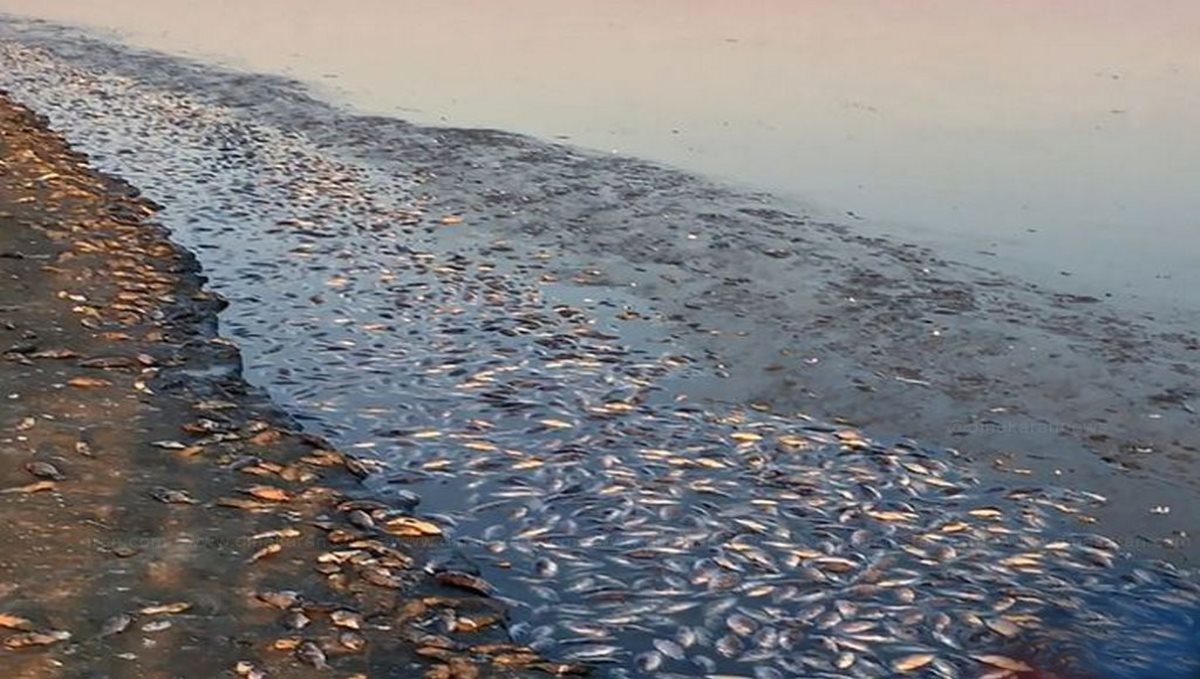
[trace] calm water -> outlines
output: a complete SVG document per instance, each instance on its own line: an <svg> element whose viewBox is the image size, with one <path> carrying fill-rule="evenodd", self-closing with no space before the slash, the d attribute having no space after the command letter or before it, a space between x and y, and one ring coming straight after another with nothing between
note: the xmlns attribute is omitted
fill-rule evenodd
<svg viewBox="0 0 1200 679"><path fill-rule="evenodd" d="M0 0L0 10L110 30L131 43L253 70L288 74L314 84L329 99L426 123L495 127L650 158L817 206L866 230L891 234L1071 290L1112 293L1136 308L1200 311L1200 194L1192 189L1200 170L1200 137L1194 115L1200 108L1200 5L1194 2L1022 1L1004 3L763 0L747 3L695 0L682 13L674 2L524 0L431 2L370 0L336 3L301 0L244 2Z"/></svg>

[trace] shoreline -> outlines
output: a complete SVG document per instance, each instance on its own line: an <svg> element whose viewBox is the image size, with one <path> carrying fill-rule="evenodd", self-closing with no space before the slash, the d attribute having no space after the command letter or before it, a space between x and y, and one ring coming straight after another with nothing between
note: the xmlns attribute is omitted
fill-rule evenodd
<svg viewBox="0 0 1200 679"><path fill-rule="evenodd" d="M330 7L311 10L332 20L320 31L295 17L283 18L269 34L253 39L251 25L272 24L267 6L240 6L231 14L207 5L187 6L188 25L173 26L173 12L125 5L91 8L59 0L7 0L16 23L22 15L71 24L111 41L258 73L271 73L304 81L324 100L366 114L402 117L418 125L500 129L665 163L753 191L766 190L800 202L787 211L815 209L858 230L933 246L939 253L1080 294L1114 293L1137 308L1183 306L1200 313L1200 299L1187 291L1200 285L1186 253L1199 248L1183 215L1198 210L1181 177L1200 172L1200 157L1181 116L1188 108L1175 91L1191 91L1196 74L1168 68L1169 54L1180 55L1180 41L1148 39L1158 50L1130 50L1169 15L1196 14L1178 4L1151 17L1125 3L1082 11L1075 21L1049 20L1030 30L1051 69L1011 70L1030 54L1002 41L994 45L982 17L1007 24L1026 10L974 10L956 29L979 32L969 46L948 25L947 7L930 8L917 25L889 16L877 0L856 9L821 10L785 3L746 13L712 6L692 14L684 30L663 12L591 4L573 8L527 2L481 25L458 5L372 7L370 16L343 17ZM923 40L901 40L894 49L923 61L923 68L905 68L871 49L851 52L873 64L869 73L847 64L844 46L807 53L816 44L799 37L822 27L853 39L862 20L877 27L884 39L908 34L936 41L950 38L964 70L980 68L981 50L995 50L991 87L944 72ZM433 26L456 21L475 50L495 51L484 72L464 67L473 51L429 59L438 39L416 34L401 42L387 39L385 25L400 25L422 16ZM676 77L668 61L682 57L681 63L715 60L703 80L722 89L722 97L704 96ZM745 88L783 64L804 77L764 98ZM1056 75L1075 69L1066 101L1026 97ZM1126 18L1129 42L1097 41L1101 16ZM530 51L497 49L514 38L562 59L533 59ZM591 78L565 77L566 63L579 70L584 53L597 63ZM1015 130L999 111L1027 116L1028 129ZM725 43L723 31L757 34L757 39ZM795 30L786 30L770 17L800 19ZM613 50L624 39L639 59ZM639 36L657 29L661 40L644 43ZM1160 161L1167 157L1181 164L1171 173ZM542 33L539 20L565 29ZM908 98L915 90L927 93L924 102ZM567 105L572 98L588 102L586 109ZM1111 160L1093 169L1088 157ZM1055 36L1081 41L1066 48ZM879 86L855 92L877 77ZM386 62L398 77L377 69Z"/></svg>
<svg viewBox="0 0 1200 679"><path fill-rule="evenodd" d="M471 576L440 553L441 528L415 512L360 498L363 463L342 455L321 438L303 433L261 392L244 383L238 350L216 334L221 299L205 290L196 259L173 244L153 219L154 207L126 183L97 174L36 116L0 95L0 269L8 283L0 296L0 376L6 388L0 448L8 462L0 472L0 511L9 523L0 589L0 655L9 677L79 676L85 669L124 676L132 672L174 674L185 667L199 676L327 676L329 665L354 676L400 673L444 678L582 672L582 666L549 663L528 649L509 643L500 602L470 591ZM420 563L433 557L445 564L424 572ZM434 620L451 620L451 628L432 631Z"/></svg>
<svg viewBox="0 0 1200 679"><path fill-rule="evenodd" d="M858 233L853 228L787 212L766 196L744 193L637 159L613 157L497 131L433 128L341 110L316 100L299 84L281 77L244 74L99 42L76 32L44 27L36 38L89 70L64 76L66 88L83 87L75 96L43 102L86 140L110 131L77 118L76 108L97 84L118 107L92 101L92 115L103 114L145 145L103 142L104 163L118 175L132 176L159 201L180 205L172 230L196 252L225 248L236 236L227 228L193 229L189 209L208 209L163 179L177 168L153 169L172 133L143 118L164 110L139 111L138 86L280 134L299 136L352 172L396 174L396 183L350 187L355 191L422 193L420 211L395 217L402 246L474 258L501 271L544 281L541 292L557 304L582 307L623 340L651 354L667 350L691 355L709 374L673 385L702 403L761 403L783 413L799 411L820 419L852 422L882 436L900 435L961 450L993 482L1067 486L1108 497L1100 525L1138 555L1190 566L1200 563L1200 544L1185 510L1200 491L1199 405L1200 337L1186 320L1123 312L1100 299L1064 294L981 268L946 260L931 250ZM298 388L275 379L270 353L290 339L257 342L259 291L237 279L257 274L256 266L281 267L265 240L263 256L213 268L233 304L225 320L248 344L249 374L278 397ZM216 216L233 222L256 218L266 234L281 231L273 217L230 210ZM586 298L599 287L605 300L635 309L638 319ZM386 206L351 216L370 224L391 217ZM320 424L321 412L290 401L287 409ZM467 214L466 223L449 229L435 221L440 214ZM212 175L189 178L194 189L207 190ZM338 223L347 216L329 209L316 217ZM321 361L319 354L297 350L296 360ZM1171 514L1151 513L1158 506L1177 507ZM291 300L276 296L270 303L285 307ZM136 83L129 93L116 80ZM235 188L224 199L240 200Z"/></svg>
<svg viewBox="0 0 1200 679"><path fill-rule="evenodd" d="M641 285L636 293L629 293L627 289L634 286L622 285L630 280L622 276L634 277L634 282L648 280L656 276L661 279L664 273L672 273L667 267L678 267L691 266L688 270L691 274L714 280L721 280L723 285L729 283L730 277L721 278L712 276L713 269L706 267L705 255L692 253L691 258L685 258L680 262L662 261L664 257L665 241L660 240L647 246L645 242L636 242L641 238L662 236L651 231L638 231L632 236L633 242L617 243L608 248L595 247L604 241L612 232L605 233L605 229L613 227L614 221L606 217L598 222L599 233L581 233L579 229L571 232L572 235L582 235L577 245L593 253L599 251L615 253L626 257L625 262L616 262L597 269L589 266L588 270L598 270L604 272L602 276L578 270L580 259L563 259L559 269L554 269L555 264L545 264L528 267L524 274L528 275L530 268L543 276L549 276L564 280L576 279L576 289L569 289L565 285L561 288L555 288L548 293L548 297L555 299L554 295L562 295L558 299L574 294L578 296L581 290L585 292L593 286L599 285L608 288L604 297L606 301L610 301L607 317L603 319L598 327L601 333L611 325L644 323L648 319L655 319L660 311L653 306L664 304L661 292L650 285ZM728 337L718 337L713 341L720 342L710 354L701 359L693 360L697 364L721 363L725 367L717 369L727 372L730 376L713 381L706 376L693 372L676 382L669 382L672 388L679 387L697 396L703 396L705 388L716 389L724 401L741 401L743 397L728 386L731 384L740 384L744 387L751 385L758 385L758 380L753 377L740 382L735 378L739 375L751 372L744 366L752 365L754 360L761 360L761 357L750 356L740 365L722 356L721 352L727 352L730 346ZM546 236L544 232L529 233L529 240L518 245L502 245L493 240L488 241L473 237L478 234L456 234L452 232L444 237L449 241L451 246L462 246L472 253L497 255L501 261L497 268L506 270L510 268L518 269L530 260L534 252L533 248L539 244L538 238ZM717 304L700 308L710 327L739 328L739 324L745 321L741 316L754 311L753 307L745 304L745 298L733 295L726 298L716 297ZM838 239L847 234L834 225L818 225L820 233L830 237L831 241L827 242L808 237L806 245L814 246L801 248L793 244L791 254L787 257L778 257L778 251L770 248L770 244L759 241L753 241L754 247L750 249L753 257L760 259L764 262L790 259L798 254L795 250L802 250L810 256L821 253L823 248L831 247L828 242L843 242ZM439 213L452 210L470 215L472 207L465 199L470 197L452 192L433 191L439 197L433 206ZM497 143L497 135L488 135L466 134L456 140L463 145L456 150L468 156L479 151L477 143L494 150ZM660 345L664 337L652 329L640 334L634 331L633 344L644 342L643 348L634 351L649 352L653 349L644 348ZM685 281L681 288L692 291L695 295L688 295L689 300L678 300L682 309L688 309L687 304L693 299L703 299L714 296L705 292L694 284ZM894 380L906 387L927 387L922 382L933 384L922 374L902 374L903 380ZM952 304L963 304L964 297L953 290L949 293L937 298L938 304L946 303L950 304L949 309L953 311ZM779 217L769 212L756 211L745 213L757 223L762 220L770 221ZM584 174L589 168L586 160L580 161L578 156L568 156L564 163L582 163L574 167L575 173ZM826 291L839 292L839 279L831 277L819 280L821 284L827 286ZM456 664L450 663L444 664L445 669L439 671L445 676L453 676L455 672L462 672L462 662ZM733 314L728 326L722 325L718 316L714 312L722 313L733 309ZM506 655L516 655L520 661L532 665L542 662L519 652ZM549 426L544 419L542 429L556 429L568 424L561 421L551 420ZM437 177L423 177L423 185L431 190L439 186L436 182ZM464 179L449 173L441 176L441 181L447 183L455 183ZM928 301L929 297L914 294L907 302L911 304L920 304ZM749 443L753 443L765 437L756 434L747 438L747 434L741 433L742 439L734 439ZM1091 549L1099 549L1103 551L1111 548L1111 542L1098 540L1094 543L1103 547L1087 547ZM967 431L974 434L989 433L988 424L975 427L978 431ZM781 238L778 228L773 228L766 234L767 238ZM627 303L624 308L612 308L611 298ZM709 334L704 324L697 328L689 329L700 335ZM395 437L401 438L413 433L400 428L396 430ZM683 316L682 320L668 319L673 324L687 325L689 317ZM729 262L722 262L717 270L724 272L730 271ZM856 370L847 370L838 384L844 388L845 382L845 374L855 375ZM579 300L579 306L586 308L590 311L594 310L588 306L594 304L585 300ZM780 317L778 313L763 315L768 322ZM518 144L514 147L519 154L528 151L528 148ZM817 296L818 302L827 305L831 304L829 299ZM691 343L700 344L694 338L689 338L680 343ZM650 183L662 177L658 175L649 176ZM884 513L885 520L893 520L893 514ZM918 463L916 469L924 469L923 474L930 470ZM454 168L461 167L451 159L449 167ZM1109 526L1101 526L1101 532L1111 532ZM834 568L847 568L846 562L841 562ZM716 232L715 236L728 236L729 232ZM969 304L966 308L956 310L960 312L972 311ZM433 647L433 655L444 654L438 651L437 647ZM243 312L253 313L254 309L244 307ZM922 263L922 259L918 258L907 263ZM589 207L585 204L574 208L582 210ZM857 297L868 299L866 295L858 292ZM764 431L774 431L769 423ZM860 445L847 445L851 449L858 449ZM499 139L512 141L509 138L499 135ZM454 132L440 134L455 137ZM464 201L448 205L446 201L460 201ZM569 244L562 247L565 252L570 249ZM446 229L438 229L440 234L446 234ZM678 329L678 325L667 325L666 327ZM763 344L768 351L773 348L768 344ZM1017 489L1017 495L1024 495L1024 491ZM866 247L871 244L857 242L861 246ZM816 318L829 323L818 314ZM505 646L506 651L513 651L512 647ZM636 403L639 397L633 397L631 401ZM413 453L423 452L414 447ZM567 219L567 222L574 221L577 226L579 221ZM678 341L679 337L669 337L674 341ZM447 224L443 222L443 226L452 226L455 224ZM862 446L874 445L861 442ZM486 172L487 168L481 168L480 172ZM495 236L497 231L487 232ZM669 258L672 253L667 252L665 256ZM887 286L875 285L876 289ZM643 271L637 271L638 266L642 267ZM984 509L985 516L991 513ZM561 666L550 666L562 670ZM631 264L628 269L621 268ZM642 299L644 293L647 303ZM476 241L472 244L467 243L472 240ZM658 296L658 301L651 298ZM858 440L851 437L851 442ZM450 274L457 273L451 269ZM519 171L516 178L522 175ZM761 263L755 260L755 265ZM1077 303L1090 304L1081 301ZM499 398L505 395L501 392ZM541 462L535 459L531 462ZM677 277L675 284L680 281ZM680 311L681 316L686 312ZM619 286L621 292L616 291ZM703 351L696 354L703 355ZM867 323L868 327L873 324ZM646 290L650 292L641 293ZM878 248L878 244L873 245Z"/></svg>

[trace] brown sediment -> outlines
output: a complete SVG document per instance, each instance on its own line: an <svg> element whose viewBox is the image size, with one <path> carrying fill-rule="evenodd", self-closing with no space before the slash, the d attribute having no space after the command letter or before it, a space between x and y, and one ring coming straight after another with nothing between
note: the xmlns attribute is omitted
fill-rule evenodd
<svg viewBox="0 0 1200 679"><path fill-rule="evenodd" d="M136 676L328 676L379 676L517 676L535 672L568 673L582 668L545 662L530 650L508 645L500 603L440 584L418 567L431 538L401 539L346 517L365 508L382 525L397 512L371 503L348 503L356 491L356 463L317 438L298 432L267 398L244 384L237 348L215 334L220 299L204 291L195 260L169 242L166 231L150 221L155 208L128 185L96 173L36 116L0 97L0 432L0 514L7 529L0 539L0 662L5 677Z"/></svg>

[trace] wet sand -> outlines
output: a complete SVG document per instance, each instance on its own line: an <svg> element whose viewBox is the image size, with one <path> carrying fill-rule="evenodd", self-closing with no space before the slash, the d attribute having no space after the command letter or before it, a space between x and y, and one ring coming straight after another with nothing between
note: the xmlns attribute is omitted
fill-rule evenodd
<svg viewBox="0 0 1200 679"><path fill-rule="evenodd" d="M96 174L35 116L0 97L0 270L6 282L0 293L0 378L5 406L0 421L0 514L8 527L0 543L0 663L6 677L328 676L331 664L344 676L521 676L539 667L550 674L577 670L568 665L544 664L536 654L507 643L501 604L456 586L434 582L452 571L420 567L443 551L434 523L393 524L413 512L387 511L379 502L355 501L362 468L317 437L296 432L294 423L242 379L237 348L215 335L221 299L203 289L195 259L175 247L151 220L155 208L127 184ZM379 521L377 529L362 526L369 514Z"/></svg>

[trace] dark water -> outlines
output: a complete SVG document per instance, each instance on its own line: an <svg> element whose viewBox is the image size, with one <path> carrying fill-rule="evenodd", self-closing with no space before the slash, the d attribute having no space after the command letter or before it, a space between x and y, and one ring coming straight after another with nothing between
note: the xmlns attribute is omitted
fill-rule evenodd
<svg viewBox="0 0 1200 679"><path fill-rule="evenodd" d="M1090 533L1086 516L1098 498L1064 489L987 487L951 454L905 441L866 440L852 429L746 408L697 406L679 394L720 371L642 318L644 298L603 286L605 273L582 264L572 280L558 279L549 263L561 253L535 237L510 243L489 228L489 212L459 207L479 194L496 214L537 213L516 196L472 186L430 196L430 178L459 164L508 172L511 156L535 163L526 181L548 200L570 201L575 190L690 224L718 210L761 204L761 198L716 190L701 180L626 159L592 156L501 133L423 128L392 119L355 117L312 100L290 81L230 72L113 46L56 28L0 26L0 87L47 115L104 169L119 173L165 206L162 217L180 243L197 253L215 290L231 300L222 328L244 350L247 376L313 429L371 461L370 494L401 505L420 495L420 510L452 527L453 557L474 565L512 607L512 636L551 655L600 663L610 676L887 676L898 672L954 678L1034 665L1107 677L1182 677L1195 672L1200 588L1168 565L1127 560L1114 542ZM662 201L646 188L679 184L708 199L686 205ZM581 225L545 224L555 234ZM716 226L703 236L721 248Z"/></svg>

